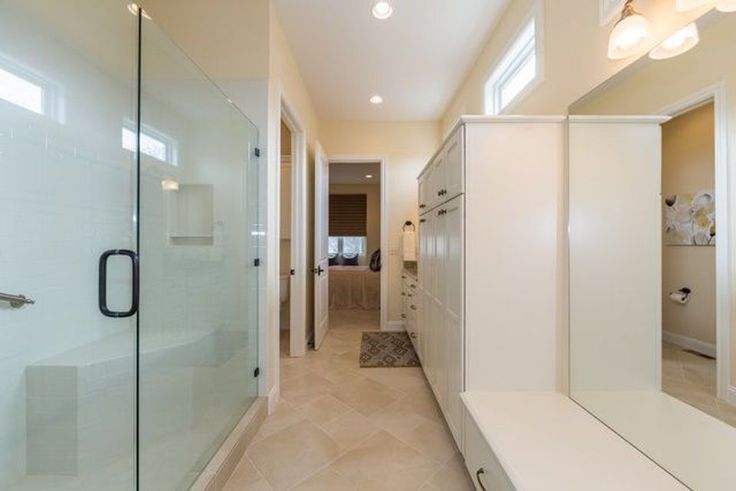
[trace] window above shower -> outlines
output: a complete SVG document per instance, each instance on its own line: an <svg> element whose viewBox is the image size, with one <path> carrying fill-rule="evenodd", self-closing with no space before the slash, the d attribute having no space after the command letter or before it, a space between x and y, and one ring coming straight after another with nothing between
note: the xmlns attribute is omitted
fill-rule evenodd
<svg viewBox="0 0 736 491"><path fill-rule="evenodd" d="M177 157L177 144L174 139L148 126L143 125L140 134L141 153L160 161L174 166L178 166ZM122 129L122 145L124 149L135 152L137 146L135 125L132 123L126 123Z"/></svg>

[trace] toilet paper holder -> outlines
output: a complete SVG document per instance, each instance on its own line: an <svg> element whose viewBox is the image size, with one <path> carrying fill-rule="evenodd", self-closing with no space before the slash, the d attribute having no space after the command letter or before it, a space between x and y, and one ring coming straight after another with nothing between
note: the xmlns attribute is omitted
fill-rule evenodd
<svg viewBox="0 0 736 491"><path fill-rule="evenodd" d="M684 287L676 291L669 294L670 299L677 303L683 304L687 302L692 291L690 288Z"/></svg>

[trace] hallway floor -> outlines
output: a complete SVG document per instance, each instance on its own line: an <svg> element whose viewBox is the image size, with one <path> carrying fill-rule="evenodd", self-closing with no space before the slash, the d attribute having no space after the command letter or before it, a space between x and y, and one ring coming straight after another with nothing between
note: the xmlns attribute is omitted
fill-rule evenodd
<svg viewBox="0 0 736 491"><path fill-rule="evenodd" d="M736 426L736 407L716 397L716 360L703 357L687 351L673 344L664 342L662 353L663 358L662 369L662 385L663 391L680 400L695 407L732 426Z"/></svg>
<svg viewBox="0 0 736 491"><path fill-rule="evenodd" d="M283 349L288 346L288 334L282 337L281 382L281 401L276 411L267 418L227 485L224 491L337 490L366 490L399 491L403 490L446 491L474 489L461 457L447 428L421 368L358 368L361 333L367 330L378 330L378 312L330 312L330 331L319 352L311 351L303 358L289 358Z"/></svg>

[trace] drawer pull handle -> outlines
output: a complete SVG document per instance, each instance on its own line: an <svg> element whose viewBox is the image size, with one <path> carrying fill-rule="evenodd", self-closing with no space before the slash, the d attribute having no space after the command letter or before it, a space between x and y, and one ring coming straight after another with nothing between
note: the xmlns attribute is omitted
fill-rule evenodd
<svg viewBox="0 0 736 491"><path fill-rule="evenodd" d="M482 491L487 491L481 480L481 475L485 474L485 470L483 468L479 468L476 472L476 480L480 487Z"/></svg>
<svg viewBox="0 0 736 491"><path fill-rule="evenodd" d="M416 311L417 309L416 305L410 305L410 307L411 309Z"/></svg>

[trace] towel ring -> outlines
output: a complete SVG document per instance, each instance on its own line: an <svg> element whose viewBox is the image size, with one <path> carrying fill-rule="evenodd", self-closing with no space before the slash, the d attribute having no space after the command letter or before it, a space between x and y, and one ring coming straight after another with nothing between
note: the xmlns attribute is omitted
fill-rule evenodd
<svg viewBox="0 0 736 491"><path fill-rule="evenodd" d="M408 227L411 227L413 231L416 231L416 228L412 221L408 221L408 219L402 226L402 231L406 231L407 226Z"/></svg>

